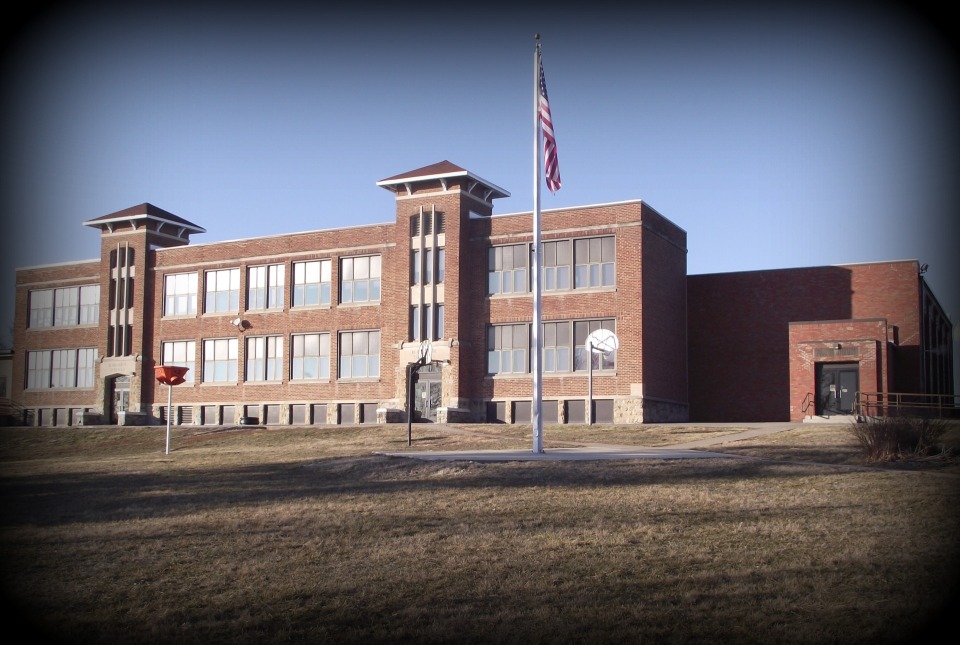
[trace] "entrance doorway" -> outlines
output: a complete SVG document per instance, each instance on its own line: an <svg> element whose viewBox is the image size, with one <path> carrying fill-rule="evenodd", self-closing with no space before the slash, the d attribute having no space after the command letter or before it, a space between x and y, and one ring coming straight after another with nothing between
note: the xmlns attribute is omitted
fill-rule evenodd
<svg viewBox="0 0 960 645"><path fill-rule="evenodd" d="M414 384L414 420L422 422L436 422L437 408L441 406L442 396L441 372L439 366L428 364L420 368L416 374Z"/></svg>
<svg viewBox="0 0 960 645"><path fill-rule="evenodd" d="M108 395L110 424L119 424L119 413L127 411L129 406L130 388L130 376L117 376L109 380Z"/></svg>
<svg viewBox="0 0 960 645"><path fill-rule="evenodd" d="M820 416L843 415L850 415L854 413L855 396L859 389L859 368L858 363L820 363L816 365L818 390L816 414Z"/></svg>

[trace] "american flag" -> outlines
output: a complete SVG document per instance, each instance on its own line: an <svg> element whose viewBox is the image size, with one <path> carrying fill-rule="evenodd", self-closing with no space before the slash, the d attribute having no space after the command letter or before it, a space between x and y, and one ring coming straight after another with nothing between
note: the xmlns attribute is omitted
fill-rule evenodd
<svg viewBox="0 0 960 645"><path fill-rule="evenodd" d="M544 74L542 60L539 61L539 118L543 141L545 178L547 188L554 193L561 188L561 181L559 173L557 151Z"/></svg>

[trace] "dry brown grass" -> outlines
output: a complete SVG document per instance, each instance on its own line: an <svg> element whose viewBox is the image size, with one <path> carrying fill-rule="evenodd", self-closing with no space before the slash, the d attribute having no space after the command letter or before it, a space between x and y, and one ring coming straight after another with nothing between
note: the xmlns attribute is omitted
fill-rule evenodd
<svg viewBox="0 0 960 645"><path fill-rule="evenodd" d="M937 463L917 473L862 466L847 429L810 426L708 449L771 458L507 463L427 462L374 454L407 451L406 425L384 427L203 430L174 428L172 454L163 454L165 428L0 429L2 579L9 609L39 637L72 642L418 642L895 643L913 641L953 599L960 506L957 474ZM590 443L671 445L737 429L670 426L636 427L548 427L546 448ZM530 448L529 426L414 426L414 449Z"/></svg>

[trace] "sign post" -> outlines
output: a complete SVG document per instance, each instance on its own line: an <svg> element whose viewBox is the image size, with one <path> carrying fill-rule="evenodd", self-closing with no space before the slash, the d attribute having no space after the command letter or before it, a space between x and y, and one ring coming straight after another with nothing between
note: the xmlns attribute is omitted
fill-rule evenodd
<svg viewBox="0 0 960 645"><path fill-rule="evenodd" d="M157 381L168 386L168 402L166 418L167 422L166 433L166 454L170 453L171 423L173 414L172 403L172 387L185 382L185 375L189 368L180 366L169 365L155 366L155 374Z"/></svg>

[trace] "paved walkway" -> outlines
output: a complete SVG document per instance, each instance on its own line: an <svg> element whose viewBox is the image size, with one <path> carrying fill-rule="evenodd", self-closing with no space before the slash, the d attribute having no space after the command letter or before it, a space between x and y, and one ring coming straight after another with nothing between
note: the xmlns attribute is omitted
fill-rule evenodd
<svg viewBox="0 0 960 645"><path fill-rule="evenodd" d="M717 458L750 459L750 457L705 451L698 448L781 432L802 426L801 423L776 422L772 423L740 424L690 424L699 427L726 427L747 428L740 432L664 447L629 446L601 444L588 444L578 447L545 449L540 454L530 450L423 451L393 452L382 452L377 454L433 461L507 461L592 460L663 459L696 459Z"/></svg>

